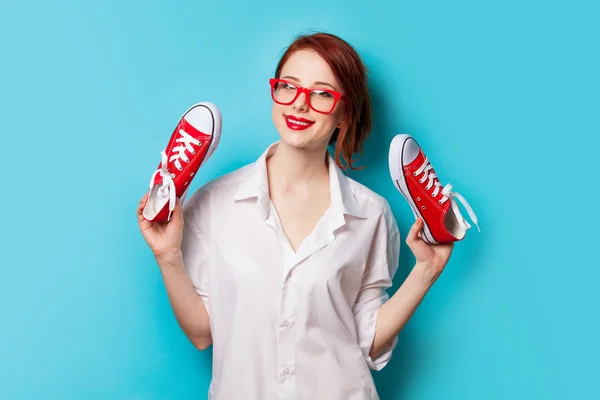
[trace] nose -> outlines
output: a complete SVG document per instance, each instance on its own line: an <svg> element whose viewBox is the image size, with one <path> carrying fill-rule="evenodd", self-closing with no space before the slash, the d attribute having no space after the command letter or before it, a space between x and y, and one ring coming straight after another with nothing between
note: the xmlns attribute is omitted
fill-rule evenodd
<svg viewBox="0 0 600 400"><path fill-rule="evenodd" d="M307 97L307 93L305 92L301 92L296 99L293 104L293 109L296 110L305 112L308 110Z"/></svg>

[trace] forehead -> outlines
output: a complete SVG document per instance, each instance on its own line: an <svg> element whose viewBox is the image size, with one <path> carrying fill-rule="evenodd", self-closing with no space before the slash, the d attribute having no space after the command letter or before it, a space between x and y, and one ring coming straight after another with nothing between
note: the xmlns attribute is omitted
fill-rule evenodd
<svg viewBox="0 0 600 400"><path fill-rule="evenodd" d="M288 59L281 70L281 77L288 76L292 76L298 78L301 85L309 85L317 81L327 82L339 88L339 84L327 62L315 51L307 49L294 52Z"/></svg>

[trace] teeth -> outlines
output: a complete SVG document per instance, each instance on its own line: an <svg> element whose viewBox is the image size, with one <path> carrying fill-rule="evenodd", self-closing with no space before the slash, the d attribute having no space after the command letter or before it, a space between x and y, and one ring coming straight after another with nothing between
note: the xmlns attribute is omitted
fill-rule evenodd
<svg viewBox="0 0 600 400"><path fill-rule="evenodd" d="M294 120L288 118L288 121L294 124L306 126L311 124L310 123L302 122Z"/></svg>

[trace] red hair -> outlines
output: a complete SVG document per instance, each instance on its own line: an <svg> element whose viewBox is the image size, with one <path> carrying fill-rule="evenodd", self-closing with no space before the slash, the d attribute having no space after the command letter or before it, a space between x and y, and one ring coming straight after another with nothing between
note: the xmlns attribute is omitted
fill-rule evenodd
<svg viewBox="0 0 600 400"><path fill-rule="evenodd" d="M371 103L367 80L367 70L356 50L349 43L334 35L326 33L316 33L308 35L303 34L298 36L286 50L279 62L276 69L275 77L279 78L284 64L295 51L310 49L318 53L327 63L341 86L342 90L346 97L346 114L341 128L336 128L330 142L331 146L335 144L335 159L338 166L343 169L350 168L355 170L360 168L354 167L352 158L354 154L362 154L364 142L371 132ZM345 167L342 162L342 158L346 165Z"/></svg>

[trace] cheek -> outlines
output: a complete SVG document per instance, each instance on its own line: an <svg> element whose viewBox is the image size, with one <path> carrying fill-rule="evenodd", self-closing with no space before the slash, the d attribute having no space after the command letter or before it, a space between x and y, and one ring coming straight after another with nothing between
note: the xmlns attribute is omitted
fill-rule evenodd
<svg viewBox="0 0 600 400"><path fill-rule="evenodd" d="M339 120L334 114L330 114L328 115L323 115L319 117L317 121L322 127L328 131L334 130Z"/></svg>
<svg viewBox="0 0 600 400"><path fill-rule="evenodd" d="M346 108L343 106L336 106L336 110L333 114L335 115L335 124L337 125L344 117L346 112Z"/></svg>
<svg viewBox="0 0 600 400"><path fill-rule="evenodd" d="M272 113L273 117L277 117L282 118L282 117L284 113L288 113L292 111L290 106L286 106L278 104L273 102L272 111Z"/></svg>
<svg viewBox="0 0 600 400"><path fill-rule="evenodd" d="M272 119L273 121L276 125L281 123L282 121L283 110L281 110L281 106L274 104L272 108Z"/></svg>

